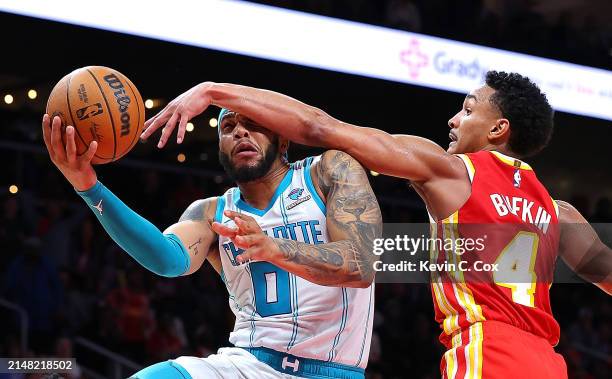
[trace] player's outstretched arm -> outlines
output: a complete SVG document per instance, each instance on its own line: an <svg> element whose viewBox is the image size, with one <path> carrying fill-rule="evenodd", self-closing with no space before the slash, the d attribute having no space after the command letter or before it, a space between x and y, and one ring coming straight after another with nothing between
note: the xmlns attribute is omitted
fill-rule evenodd
<svg viewBox="0 0 612 379"><path fill-rule="evenodd" d="M432 178L461 178L464 174L465 168L459 160L431 141L415 136L394 136L377 129L355 126L335 119L319 109L277 92L232 84L205 82L180 95L155 116L146 122L142 138L147 138L158 129L163 127L158 147L164 147L178 123L177 142L183 141L187 121L202 112L210 105L214 105L235 111L251 119L257 123L290 140L301 144L345 151L369 169L385 174L408 179L415 182L425 182Z"/></svg>
<svg viewBox="0 0 612 379"><path fill-rule="evenodd" d="M562 201L557 201L559 208L560 236L560 255L567 265L571 268L580 276L584 279L594 284L607 293L612 295L612 250L602 242L594 229L580 213L569 203Z"/></svg>
<svg viewBox="0 0 612 379"><path fill-rule="evenodd" d="M209 226L186 220L173 225L167 234L163 234L157 227L133 211L101 183L97 179L91 163L97 147L96 141L92 142L84 155L77 156L74 138L75 132L72 126L66 126L66 142L62 142L61 129L61 121L58 116L51 121L48 115L44 115L42 124L44 141L52 161L90 207L111 238L138 262L146 268L159 275L171 277L192 273L202 264L205 254L197 255L198 248L205 252L213 239L213 234Z"/></svg>
<svg viewBox="0 0 612 379"><path fill-rule="evenodd" d="M237 258L241 263L251 260L265 260L314 283L321 285L364 288L369 286L374 279L373 265L377 257L372 253L373 240L380 237L382 232L382 218L376 198L369 184L367 176L361 165L347 154L339 151L327 151L314 167L313 181L320 189L326 200L327 231L331 242L317 245L265 236L253 218L234 212L226 211L226 215L234 220L239 230L233 229L218 223L213 223L213 231L233 239L236 246L246 250Z"/></svg>

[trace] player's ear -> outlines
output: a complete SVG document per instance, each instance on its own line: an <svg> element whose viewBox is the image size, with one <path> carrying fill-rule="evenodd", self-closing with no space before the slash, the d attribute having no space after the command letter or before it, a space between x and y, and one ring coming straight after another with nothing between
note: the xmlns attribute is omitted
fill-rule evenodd
<svg viewBox="0 0 612 379"><path fill-rule="evenodd" d="M281 154L281 155L285 155L287 153L289 146L290 143L289 140L281 137L280 139L279 137L279 150Z"/></svg>
<svg viewBox="0 0 612 379"><path fill-rule="evenodd" d="M488 138L491 142L496 144L505 142L509 139L510 133L510 124L509 120L505 118L501 118L496 120L494 125L492 125L489 131Z"/></svg>

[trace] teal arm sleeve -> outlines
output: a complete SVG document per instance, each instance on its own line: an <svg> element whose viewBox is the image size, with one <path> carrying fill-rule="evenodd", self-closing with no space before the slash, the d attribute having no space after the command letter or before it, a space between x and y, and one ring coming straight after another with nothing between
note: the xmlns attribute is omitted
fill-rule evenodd
<svg viewBox="0 0 612 379"><path fill-rule="evenodd" d="M98 219L111 238L132 257L147 269L159 275L167 277L176 277L185 273L190 265L189 255L179 238L173 234L164 234L155 226L132 210L99 181L90 189L83 192L76 191L91 208Z"/></svg>

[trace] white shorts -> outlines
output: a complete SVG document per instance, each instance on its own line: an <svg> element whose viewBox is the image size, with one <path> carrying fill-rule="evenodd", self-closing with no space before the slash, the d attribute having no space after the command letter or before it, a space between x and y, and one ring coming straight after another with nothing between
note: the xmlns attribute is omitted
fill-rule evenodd
<svg viewBox="0 0 612 379"><path fill-rule="evenodd" d="M244 349L233 347L227 347L218 349L217 354L212 354L205 358L201 358L189 356L183 356L173 360L175 362L180 365L190 374L193 379L282 379L292 379L298 377L276 371L267 364L260 361L253 355Z"/></svg>

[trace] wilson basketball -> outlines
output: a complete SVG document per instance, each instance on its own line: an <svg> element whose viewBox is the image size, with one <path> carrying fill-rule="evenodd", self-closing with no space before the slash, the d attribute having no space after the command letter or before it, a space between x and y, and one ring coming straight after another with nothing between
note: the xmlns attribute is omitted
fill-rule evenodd
<svg viewBox="0 0 612 379"><path fill-rule="evenodd" d="M130 80L119 72L110 68L99 66L89 66L75 70L60 80L53 89L48 99L46 111L52 118L57 115L62 119L62 135L67 125L73 125L76 131L75 140L78 155L84 154L92 140L96 140L98 144L97 152L92 160L92 164L103 164L117 160L130 151L137 142L144 125L145 113L143 102L138 90Z"/></svg>

